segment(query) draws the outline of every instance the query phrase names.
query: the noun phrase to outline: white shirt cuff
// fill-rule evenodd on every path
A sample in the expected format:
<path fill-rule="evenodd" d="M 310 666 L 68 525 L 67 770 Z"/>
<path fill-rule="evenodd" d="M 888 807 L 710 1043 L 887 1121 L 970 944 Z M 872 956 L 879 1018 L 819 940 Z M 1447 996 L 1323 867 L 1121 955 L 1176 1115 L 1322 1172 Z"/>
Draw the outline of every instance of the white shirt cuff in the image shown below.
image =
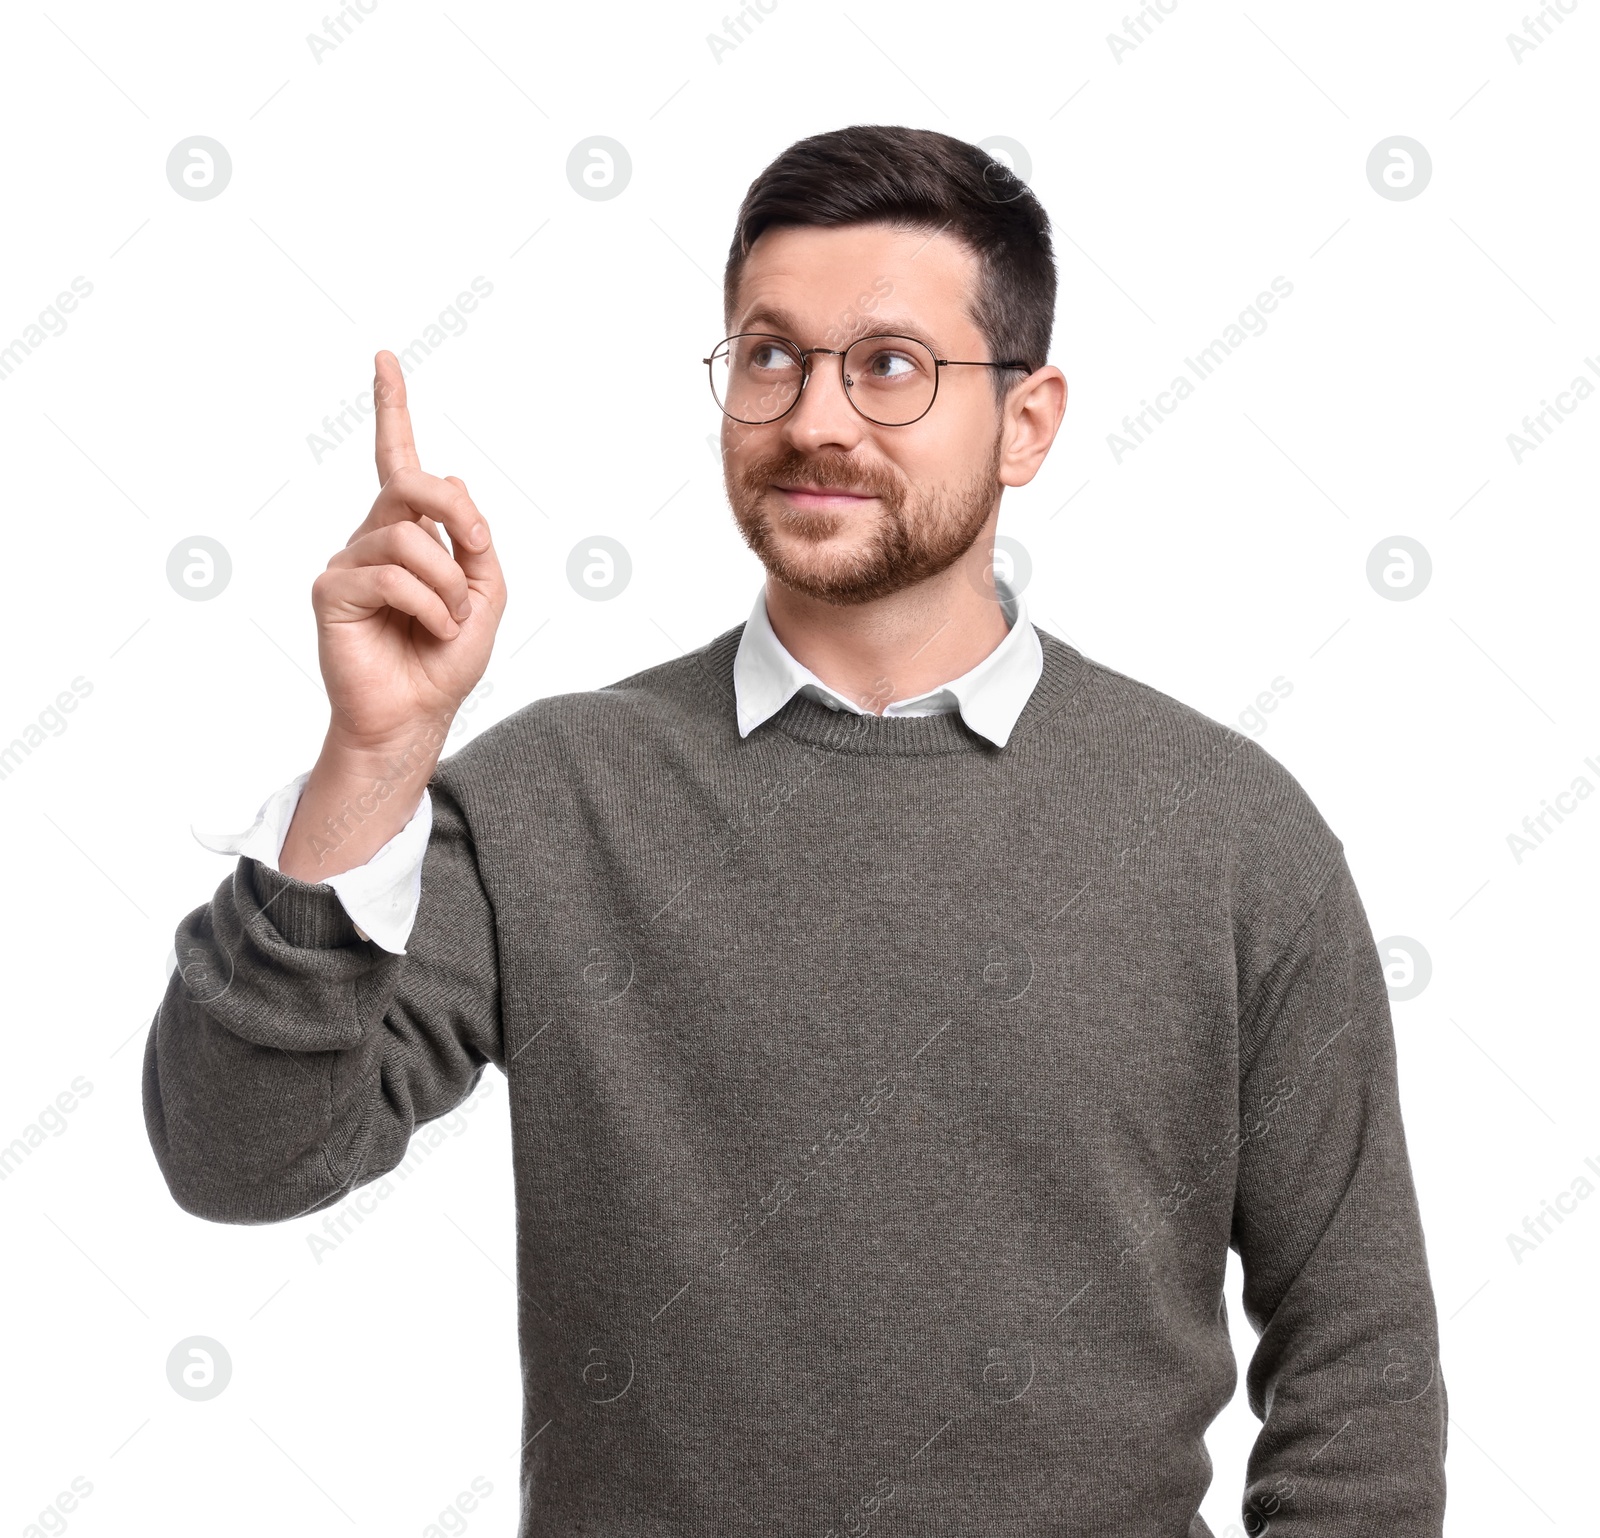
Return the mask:
<path fill-rule="evenodd" d="M 422 868 L 432 825 L 431 796 L 425 788 L 419 806 L 409 821 L 365 863 L 327 877 L 320 883 L 332 887 L 360 936 L 393 953 L 402 955 L 420 903 Z M 191 833 L 202 846 L 217 853 L 251 856 L 272 870 L 280 870 L 279 859 L 302 792 L 311 772 L 307 770 L 279 789 L 262 805 L 250 827 L 239 833 L 202 833 L 191 826 Z"/>

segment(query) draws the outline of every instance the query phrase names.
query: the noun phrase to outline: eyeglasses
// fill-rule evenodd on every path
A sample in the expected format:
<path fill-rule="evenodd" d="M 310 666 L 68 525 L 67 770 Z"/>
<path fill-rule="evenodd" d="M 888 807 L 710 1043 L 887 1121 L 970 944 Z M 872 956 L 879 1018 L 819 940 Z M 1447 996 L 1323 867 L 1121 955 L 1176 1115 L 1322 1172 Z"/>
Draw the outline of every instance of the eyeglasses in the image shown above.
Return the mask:
<path fill-rule="evenodd" d="M 927 345 L 908 336 L 878 335 L 859 338 L 844 350 L 817 348 L 802 349 L 782 336 L 760 333 L 743 333 L 724 339 L 704 362 L 708 366 L 712 393 L 723 413 L 738 422 L 754 425 L 775 422 L 794 408 L 811 373 L 810 358 L 817 354 L 839 357 L 842 385 L 853 407 L 870 422 L 886 426 L 909 425 L 928 413 L 936 397 L 941 369 L 955 365 L 1033 371 L 1021 361 L 952 360 L 937 357 Z"/>

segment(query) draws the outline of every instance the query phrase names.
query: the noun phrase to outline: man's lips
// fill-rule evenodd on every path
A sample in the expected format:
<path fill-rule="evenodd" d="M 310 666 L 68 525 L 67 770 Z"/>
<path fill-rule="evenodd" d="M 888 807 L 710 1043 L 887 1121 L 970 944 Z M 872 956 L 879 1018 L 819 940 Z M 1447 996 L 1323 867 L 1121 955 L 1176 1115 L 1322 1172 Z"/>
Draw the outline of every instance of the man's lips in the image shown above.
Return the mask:
<path fill-rule="evenodd" d="M 797 506 L 817 508 L 832 506 L 848 506 L 875 499 L 872 493 L 833 487 L 820 487 L 802 484 L 788 485 L 773 482 L 773 489 L 781 493 Z"/>

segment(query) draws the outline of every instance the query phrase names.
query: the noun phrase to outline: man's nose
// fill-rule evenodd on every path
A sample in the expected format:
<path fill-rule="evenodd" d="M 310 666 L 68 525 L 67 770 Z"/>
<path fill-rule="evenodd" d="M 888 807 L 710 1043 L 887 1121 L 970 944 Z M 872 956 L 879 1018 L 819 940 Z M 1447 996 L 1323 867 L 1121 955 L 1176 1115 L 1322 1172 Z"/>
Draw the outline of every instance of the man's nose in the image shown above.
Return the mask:
<path fill-rule="evenodd" d="M 843 383 L 839 357 L 835 354 L 813 353 L 807 359 L 808 371 L 798 402 L 783 420 L 784 438 L 793 447 L 809 451 L 833 445 L 847 452 L 861 442 L 863 434 L 863 420 L 852 404 Z"/>

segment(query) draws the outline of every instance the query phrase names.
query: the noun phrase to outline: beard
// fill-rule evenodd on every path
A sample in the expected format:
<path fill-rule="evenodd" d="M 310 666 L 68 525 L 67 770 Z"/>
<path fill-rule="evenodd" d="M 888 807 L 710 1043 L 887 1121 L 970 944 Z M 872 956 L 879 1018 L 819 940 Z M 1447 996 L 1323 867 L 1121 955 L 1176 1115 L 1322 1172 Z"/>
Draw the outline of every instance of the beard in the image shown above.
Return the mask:
<path fill-rule="evenodd" d="M 917 495 L 892 465 L 853 461 L 848 454 L 808 455 L 789 449 L 753 461 L 726 479 L 729 502 L 744 540 L 772 577 L 798 592 L 835 605 L 856 605 L 887 596 L 943 573 L 971 548 L 995 507 L 1002 438 L 996 434 L 987 463 L 964 484 L 936 486 Z M 862 491 L 878 498 L 881 510 L 857 547 L 825 559 L 807 560 L 805 550 L 791 554 L 792 542 L 815 549 L 838 534 L 856 514 L 781 508 L 774 514 L 767 512 L 772 483 L 808 483 L 826 489 Z"/>

